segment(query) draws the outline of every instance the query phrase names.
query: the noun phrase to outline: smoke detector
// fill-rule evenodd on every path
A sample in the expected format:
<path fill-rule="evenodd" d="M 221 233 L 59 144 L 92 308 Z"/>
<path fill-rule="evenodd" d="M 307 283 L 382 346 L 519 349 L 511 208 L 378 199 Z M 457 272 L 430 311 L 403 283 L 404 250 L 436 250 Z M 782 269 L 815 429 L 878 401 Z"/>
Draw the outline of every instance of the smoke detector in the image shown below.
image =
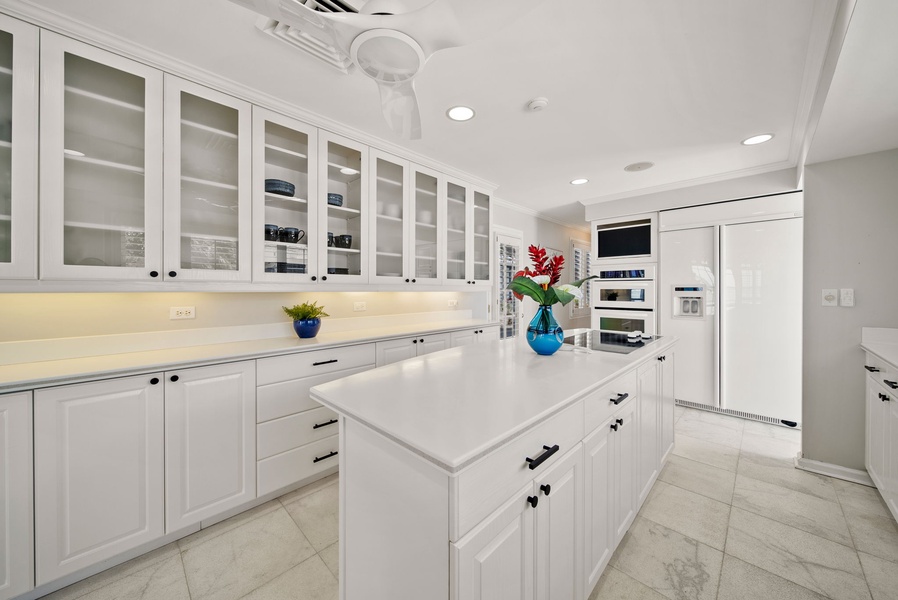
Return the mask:
<path fill-rule="evenodd" d="M 650 162 L 636 162 L 638 163 L 633 163 L 624 167 L 624 170 L 628 172 L 637 172 L 646 170 L 654 166 L 654 163 Z"/>
<path fill-rule="evenodd" d="M 549 102 L 547 98 L 543 97 L 538 97 L 528 102 L 527 107 L 529 110 L 534 112 L 539 111 L 547 107 Z"/>

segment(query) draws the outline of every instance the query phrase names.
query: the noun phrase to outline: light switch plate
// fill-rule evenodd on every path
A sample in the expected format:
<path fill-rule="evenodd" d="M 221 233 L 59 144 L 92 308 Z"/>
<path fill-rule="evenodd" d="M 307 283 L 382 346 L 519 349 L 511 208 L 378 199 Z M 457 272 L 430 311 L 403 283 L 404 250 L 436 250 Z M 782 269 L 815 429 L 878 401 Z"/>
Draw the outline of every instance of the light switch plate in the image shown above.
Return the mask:
<path fill-rule="evenodd" d="M 838 306 L 839 296 L 838 298 L 839 289 L 822 289 L 822 306 Z"/>
<path fill-rule="evenodd" d="M 367 302 L 354 302 L 353 309 L 356 312 L 366 311 L 367 310 L 366 303 Z"/>
<path fill-rule="evenodd" d="M 853 307 L 855 303 L 854 294 L 854 288 L 841 288 L 840 291 L 840 305 L 844 307 Z"/>

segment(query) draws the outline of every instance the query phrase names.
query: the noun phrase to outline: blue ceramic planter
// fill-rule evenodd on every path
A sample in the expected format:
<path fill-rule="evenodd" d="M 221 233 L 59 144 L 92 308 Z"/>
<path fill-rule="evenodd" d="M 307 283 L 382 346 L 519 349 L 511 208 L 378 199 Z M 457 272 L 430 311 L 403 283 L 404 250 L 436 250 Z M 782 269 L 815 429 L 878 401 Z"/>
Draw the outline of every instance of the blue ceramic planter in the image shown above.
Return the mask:
<path fill-rule="evenodd" d="M 321 326 L 321 318 L 314 318 L 310 319 L 294 320 L 293 327 L 299 338 L 312 338 L 316 336 Z"/>
<path fill-rule="evenodd" d="M 527 342 L 536 353 L 542 355 L 552 355 L 562 346 L 564 336 L 563 331 L 554 318 L 551 305 L 540 305 L 536 314 L 529 324 L 526 334 Z"/>

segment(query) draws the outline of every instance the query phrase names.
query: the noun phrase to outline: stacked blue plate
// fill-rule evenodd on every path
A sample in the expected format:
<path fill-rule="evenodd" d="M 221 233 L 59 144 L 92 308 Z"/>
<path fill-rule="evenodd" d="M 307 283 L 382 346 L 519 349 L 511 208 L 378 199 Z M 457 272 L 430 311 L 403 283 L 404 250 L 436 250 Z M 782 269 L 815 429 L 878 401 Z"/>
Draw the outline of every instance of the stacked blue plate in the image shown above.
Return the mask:
<path fill-rule="evenodd" d="M 295 192 L 295 188 L 294 184 L 282 180 L 274 179 L 265 179 L 265 192 L 292 197 Z"/>
<path fill-rule="evenodd" d="M 327 193 L 327 201 L 329 205 L 342 206 L 343 202 L 343 195 L 336 193 Z"/>

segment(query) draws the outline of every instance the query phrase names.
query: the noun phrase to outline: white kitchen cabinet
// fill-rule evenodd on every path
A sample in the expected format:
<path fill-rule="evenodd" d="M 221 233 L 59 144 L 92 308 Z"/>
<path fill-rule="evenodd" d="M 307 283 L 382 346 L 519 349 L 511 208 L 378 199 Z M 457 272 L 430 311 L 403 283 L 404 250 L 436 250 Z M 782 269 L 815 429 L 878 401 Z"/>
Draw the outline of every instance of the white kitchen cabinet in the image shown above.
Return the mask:
<path fill-rule="evenodd" d="M 492 325 L 476 329 L 468 329 L 451 332 L 451 347 L 457 347 L 475 343 L 479 343 L 493 341 L 499 339 L 499 325 Z"/>
<path fill-rule="evenodd" d="M 403 284 L 412 283 L 413 276 L 410 260 L 412 246 L 409 234 L 409 224 L 412 219 L 409 177 L 409 162 L 374 149 L 369 149 L 369 189 L 372 195 L 369 205 L 374 207 L 370 221 L 370 250 L 369 281 L 373 283 Z"/>
<path fill-rule="evenodd" d="M 119 554 L 163 535 L 163 387 L 160 373 L 43 389 L 34 392 L 35 453 L 34 457 L 35 497 L 36 585 L 40 585 Z"/>
<path fill-rule="evenodd" d="M 255 361 L 246 361 L 165 372 L 165 515 L 166 534 L 172 532 L 250 501 L 256 497 L 256 442 Z"/>
<path fill-rule="evenodd" d="M 164 279 L 211 281 L 249 281 L 251 277 L 251 177 L 252 165 L 250 104 L 230 96 L 167 74 L 164 80 L 164 269 Z"/>
<path fill-rule="evenodd" d="M 446 333 L 421 335 L 413 338 L 403 338 L 384 341 L 376 343 L 376 365 L 379 367 L 422 355 L 447 349 L 451 347 L 451 333 Z"/>
<path fill-rule="evenodd" d="M 651 361 L 638 369 L 638 382 L 637 403 L 639 430 L 637 434 L 638 442 L 637 476 L 638 506 L 642 505 L 660 471 L 661 459 L 660 419 L 661 405 L 659 386 L 662 359 L 658 357 L 655 361 Z"/>
<path fill-rule="evenodd" d="M 41 31 L 40 162 L 41 279 L 163 279 L 163 74 L 158 70 L 47 31 Z"/>
<path fill-rule="evenodd" d="M 445 280 L 446 229 L 444 225 L 446 210 L 445 186 L 443 182 L 444 176 L 438 172 L 419 165 L 411 165 L 410 185 L 411 189 L 409 214 L 413 217 L 408 222 L 410 257 L 410 272 L 414 283 L 425 283 L 436 284 L 441 283 Z"/>
<path fill-rule="evenodd" d="M 0 599 L 6 600 L 34 588 L 33 472 L 32 433 L 32 392 L 22 392 L 0 396 Z"/>
<path fill-rule="evenodd" d="M 34 100 L 38 94 L 38 28 L 0 14 L 0 278 L 35 279 L 37 275 L 38 124 L 37 107 Z"/>
<path fill-rule="evenodd" d="M 865 465 L 870 476 L 894 517 L 898 518 L 898 366 L 885 361 L 868 352 L 865 363 L 866 375 L 866 428 Z"/>
<path fill-rule="evenodd" d="M 612 529 L 614 533 L 614 546 L 618 544 L 634 520 L 637 512 L 638 491 L 637 480 L 639 449 L 638 445 L 639 415 L 636 402 L 632 401 L 625 404 L 615 414 L 609 428 L 613 431 L 611 452 L 613 465 L 613 480 L 615 485 L 612 519 Z"/>
<path fill-rule="evenodd" d="M 446 196 L 446 240 L 447 251 L 446 264 L 447 268 L 446 279 L 447 283 L 463 283 L 471 285 L 488 285 L 491 280 L 491 251 L 490 234 L 492 221 L 491 198 L 487 193 L 473 188 L 470 184 L 448 178 L 445 182 Z"/>
<path fill-rule="evenodd" d="M 327 233 L 319 227 L 318 176 L 318 154 L 317 129 L 307 124 L 254 105 L 252 136 L 253 166 L 252 185 L 253 207 L 252 215 L 253 281 L 300 283 L 310 282 L 313 275 L 317 275 L 319 253 Z M 294 186 L 293 194 L 266 192 L 266 181 L 271 179 L 284 181 Z M 280 228 L 294 228 L 301 231 L 298 241 L 291 241 L 285 232 L 279 239 L 277 231 L 269 240 L 265 228 L 270 225 Z"/>
<path fill-rule="evenodd" d="M 660 446 L 660 461 L 663 465 L 674 448 L 675 440 L 674 434 L 675 430 L 675 383 L 674 379 L 675 373 L 675 352 L 671 349 L 661 356 L 661 367 L 659 371 L 660 380 L 659 384 L 660 402 L 660 432 L 659 436 Z"/>
<path fill-rule="evenodd" d="M 341 282 L 366 283 L 369 279 L 369 203 L 368 147 L 351 140 L 324 130 L 319 130 L 318 197 L 314 200 L 319 206 L 319 230 L 333 235 L 333 245 L 328 245 L 327 235 L 319 240 L 319 254 L 318 275 L 311 278 L 321 282 Z M 342 198 L 329 200 L 329 194 L 337 194 Z"/>
<path fill-rule="evenodd" d="M 469 207 L 470 221 L 472 225 L 468 233 L 468 243 L 471 250 L 469 254 L 468 273 L 472 284 L 480 286 L 490 285 L 492 278 L 492 250 L 491 241 L 492 213 L 491 196 L 482 190 L 474 189 Z"/>
<path fill-rule="evenodd" d="M 584 547 L 584 565 L 587 591 L 592 591 L 608 563 L 615 546 L 616 536 L 613 524 L 617 494 L 617 483 L 614 479 L 616 473 L 615 464 L 617 458 L 616 442 L 620 436 L 613 436 L 614 430 L 610 427 L 614 421 L 613 416 L 584 439 L 585 498 L 584 523 L 585 538 Z"/>

